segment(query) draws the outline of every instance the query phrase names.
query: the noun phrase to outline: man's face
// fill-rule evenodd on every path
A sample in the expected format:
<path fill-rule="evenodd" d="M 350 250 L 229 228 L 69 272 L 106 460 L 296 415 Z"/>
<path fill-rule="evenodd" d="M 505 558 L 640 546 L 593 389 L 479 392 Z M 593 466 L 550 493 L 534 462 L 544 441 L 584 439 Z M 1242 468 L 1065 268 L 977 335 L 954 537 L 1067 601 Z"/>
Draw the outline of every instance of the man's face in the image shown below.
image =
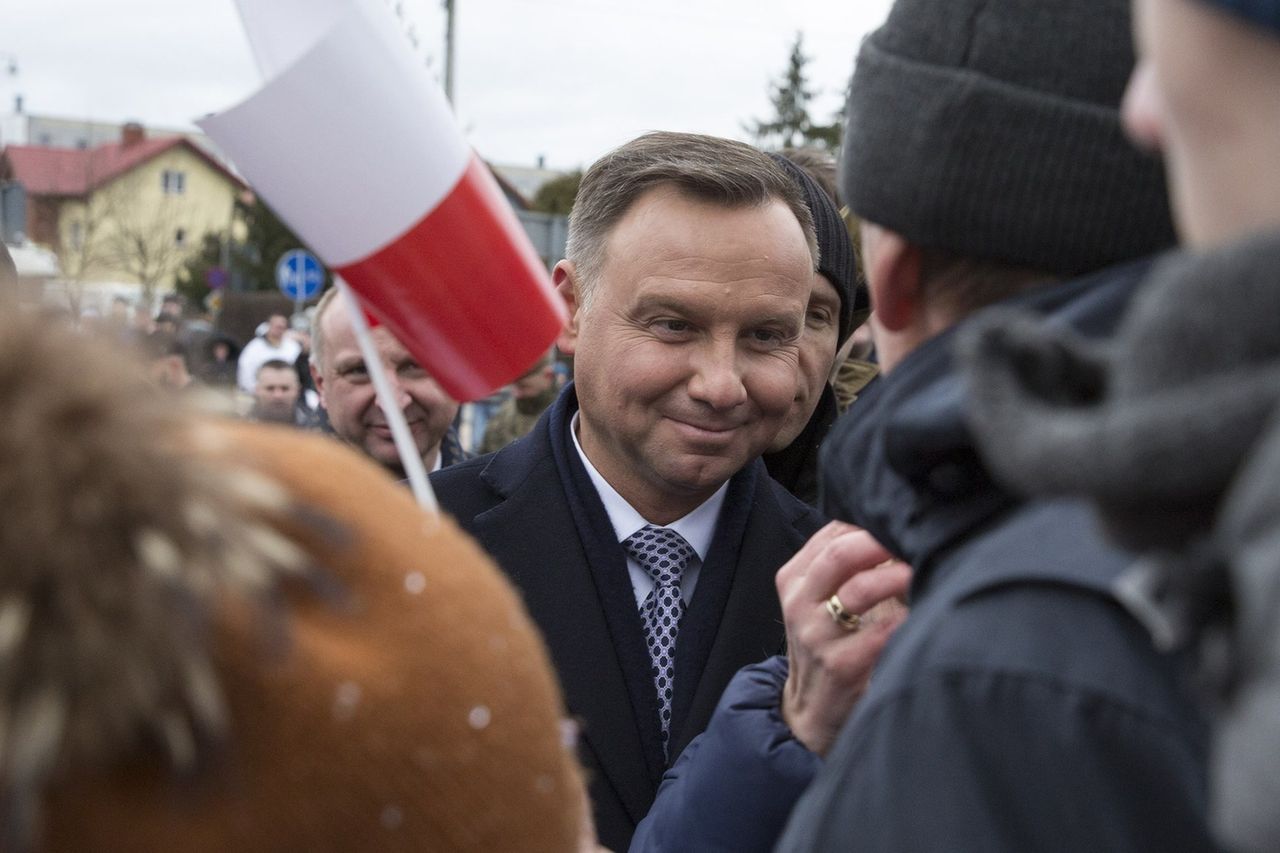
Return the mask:
<path fill-rule="evenodd" d="M 824 275 L 814 272 L 805 318 L 805 327 L 800 339 L 799 360 L 800 377 L 795 397 L 782 428 L 768 448 L 772 451 L 782 450 L 790 445 L 803 430 L 810 419 L 831 374 L 838 346 L 839 319 L 841 303 L 837 290 Z"/>
<path fill-rule="evenodd" d="M 1134 0 L 1134 21 L 1140 58 L 1125 99 L 1124 116 L 1127 129 L 1138 143 L 1160 150 L 1165 158 L 1175 215 L 1183 240 L 1194 246 L 1209 247 L 1280 222 L 1280 171 L 1275 166 L 1280 134 L 1280 43 L 1206 4 L 1187 0 Z"/>
<path fill-rule="evenodd" d="M 267 331 L 265 337 L 274 345 L 278 345 L 282 338 L 288 327 L 288 320 L 282 315 L 273 315 L 269 318 Z"/>
<path fill-rule="evenodd" d="M 570 296 L 573 319 L 559 346 L 575 356 L 575 383 L 580 404 L 580 441 L 587 456 L 610 484 L 652 522 L 664 523 L 688 513 L 767 447 L 778 431 L 797 392 L 800 335 L 814 267 L 802 229 L 787 205 L 777 200 L 760 207 L 733 209 L 690 199 L 669 188 L 657 188 L 640 197 L 609 234 L 605 258 L 587 308 L 581 310 Z M 555 273 L 562 294 L 572 294 L 572 265 L 562 261 Z"/>
<path fill-rule="evenodd" d="M 344 300 L 336 300 L 322 316 L 324 364 L 312 366 L 318 393 L 334 430 L 339 436 L 394 472 L 404 474 L 387 419 L 377 400 L 375 390 L 359 349 Z M 439 444 L 459 408 L 385 327 L 377 327 L 370 331 L 392 388 L 396 403 L 403 412 L 418 450 L 428 468 L 434 463 Z"/>
<path fill-rule="evenodd" d="M 168 355 L 151 360 L 149 367 L 149 374 L 152 381 L 164 387 L 179 390 L 184 389 L 191 380 L 184 361 L 182 357 L 177 355 Z"/>
<path fill-rule="evenodd" d="M 295 407 L 299 397 L 300 385 L 296 371 L 292 369 L 269 367 L 263 367 L 259 371 L 254 393 L 257 416 L 263 420 L 284 423 L 292 423 Z"/>

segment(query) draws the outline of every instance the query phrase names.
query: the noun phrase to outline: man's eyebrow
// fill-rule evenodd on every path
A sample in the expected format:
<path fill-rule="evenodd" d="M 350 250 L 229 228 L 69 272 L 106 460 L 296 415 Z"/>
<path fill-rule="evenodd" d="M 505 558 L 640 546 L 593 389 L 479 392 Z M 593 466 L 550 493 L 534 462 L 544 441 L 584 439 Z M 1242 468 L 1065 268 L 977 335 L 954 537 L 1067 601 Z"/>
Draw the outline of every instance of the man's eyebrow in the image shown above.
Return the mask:
<path fill-rule="evenodd" d="M 658 294 L 640 296 L 633 306 L 633 311 L 638 313 L 666 312 L 687 317 L 695 317 L 714 308 L 714 297 L 709 297 L 701 300 L 693 299 L 684 299 Z"/>
<path fill-rule="evenodd" d="M 658 307 L 656 308 L 676 309 L 684 306 L 680 300 L 665 295 L 651 294 L 644 294 L 635 300 L 634 304 L 640 307 L 649 308 Z"/>
<path fill-rule="evenodd" d="M 335 359 L 334 370 L 340 372 L 346 372 L 355 369 L 364 368 L 365 364 L 363 357 L 357 355 Z"/>

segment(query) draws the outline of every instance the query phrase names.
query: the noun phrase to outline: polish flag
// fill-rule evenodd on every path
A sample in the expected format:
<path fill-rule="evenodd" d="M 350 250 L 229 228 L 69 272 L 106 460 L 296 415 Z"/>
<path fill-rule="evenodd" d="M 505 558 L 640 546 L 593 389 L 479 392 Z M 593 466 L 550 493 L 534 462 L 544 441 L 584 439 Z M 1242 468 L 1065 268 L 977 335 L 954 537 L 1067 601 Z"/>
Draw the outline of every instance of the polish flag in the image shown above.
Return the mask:
<path fill-rule="evenodd" d="M 245 30 L 265 82 L 262 88 L 239 105 L 198 122 L 273 209 L 355 291 L 369 312 L 388 327 L 453 398 L 463 401 L 483 397 L 519 376 L 550 347 L 567 318 L 565 308 L 555 293 L 546 269 L 487 167 L 465 143 L 442 92 L 384 4 L 378 0 L 237 0 Z"/>

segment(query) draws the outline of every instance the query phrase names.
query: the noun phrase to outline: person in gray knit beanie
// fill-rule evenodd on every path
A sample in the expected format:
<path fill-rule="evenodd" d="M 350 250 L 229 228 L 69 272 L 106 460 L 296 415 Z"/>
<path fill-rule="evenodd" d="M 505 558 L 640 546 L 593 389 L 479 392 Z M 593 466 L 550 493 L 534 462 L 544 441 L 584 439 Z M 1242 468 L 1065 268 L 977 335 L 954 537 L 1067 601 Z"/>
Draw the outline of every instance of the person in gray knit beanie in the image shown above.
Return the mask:
<path fill-rule="evenodd" d="M 1157 161 L 1137 151 L 1125 139 L 1116 114 L 1133 56 L 1128 31 L 1108 23 L 1121 3 L 1080 3 L 1009 0 L 1005 2 L 898 0 L 885 25 L 868 38 L 859 54 L 840 166 L 843 198 L 856 215 L 901 234 L 917 246 L 1066 276 L 1088 272 L 1172 245 L 1174 238 Z"/>
<path fill-rule="evenodd" d="M 824 510 L 871 533 L 889 553 L 913 566 L 909 617 L 898 629 L 816 776 L 792 811 L 777 851 L 855 848 L 862 850 L 1210 850 L 1204 787 L 1206 756 L 1202 724 L 1193 705 L 1180 694 L 1173 661 L 1153 650 L 1137 619 L 1119 608 L 1110 584 L 1128 568 L 1131 559 L 1105 541 L 1085 506 L 1023 499 L 996 484 L 980 461 L 963 417 L 970 400 L 953 358 L 954 341 L 991 306 L 1015 304 L 1093 339 L 1111 335 L 1152 255 L 1175 242 L 1161 165 L 1125 138 L 1119 108 L 1134 59 L 1126 0 L 897 0 L 885 24 L 863 43 L 851 87 L 841 170 L 843 196 L 860 219 L 876 346 L 884 375 L 830 432 L 821 458 Z M 851 575 L 833 571 L 826 590 L 815 590 L 814 636 L 822 606 L 844 605 Z"/>
<path fill-rule="evenodd" d="M 863 252 L 870 280 L 870 251 L 885 234 L 893 251 L 879 257 L 898 258 L 897 246 L 909 247 L 908 259 L 920 266 L 929 315 L 906 343 L 917 343 L 978 309 L 1044 282 L 1071 278 L 1166 249 L 1176 242 L 1161 164 L 1126 140 L 1117 110 L 1134 60 L 1125 0 L 1093 0 L 1089 2 L 897 0 L 884 25 L 865 40 L 857 60 L 840 163 L 840 189 L 852 212 L 862 220 Z M 900 320 L 892 309 L 897 300 L 882 297 L 877 324 L 893 326 Z M 882 369 L 902 355 L 876 342 Z"/>
<path fill-rule="evenodd" d="M 1189 250 L 1158 265 L 1112 344 L 1101 347 L 1014 311 L 989 315 L 971 329 L 961 344 L 973 390 L 971 418 L 985 457 L 1003 481 L 1027 494 L 1087 497 L 1117 542 L 1144 556 L 1119 588 L 1162 648 L 1187 651 L 1197 660 L 1196 681 L 1214 714 L 1210 783 L 1213 828 L 1225 847 L 1252 853 L 1280 849 L 1280 784 L 1275 769 L 1280 760 L 1280 334 L 1280 175 L 1275 158 L 1280 142 L 1280 7 L 1276 0 L 1137 0 L 1135 22 L 1143 58 L 1126 98 L 1126 122 L 1134 138 L 1165 155 L 1181 237 Z"/>

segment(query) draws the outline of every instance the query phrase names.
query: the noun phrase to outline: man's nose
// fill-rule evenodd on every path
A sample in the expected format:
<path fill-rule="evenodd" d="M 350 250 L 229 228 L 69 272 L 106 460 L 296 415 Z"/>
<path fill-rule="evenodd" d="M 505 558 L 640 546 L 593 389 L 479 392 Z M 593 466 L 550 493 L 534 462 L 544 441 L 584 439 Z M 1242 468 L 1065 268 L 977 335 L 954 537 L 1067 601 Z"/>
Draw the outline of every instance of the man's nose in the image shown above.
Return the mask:
<path fill-rule="evenodd" d="M 697 348 L 692 355 L 692 375 L 687 388 L 691 397 L 707 404 L 713 409 L 726 410 L 744 403 L 747 399 L 736 341 L 724 339 L 712 339 Z"/>
<path fill-rule="evenodd" d="M 1163 101 L 1153 67 L 1149 60 L 1141 60 L 1135 68 L 1128 83 L 1122 105 L 1122 121 L 1128 136 L 1137 146 L 1156 153 L 1162 149 L 1164 133 L 1163 120 Z"/>
<path fill-rule="evenodd" d="M 402 411 L 406 410 L 411 402 L 411 398 L 409 394 L 393 371 L 388 370 L 387 375 L 388 383 L 391 390 L 391 396 L 396 406 Z M 375 401 L 381 411 L 386 414 L 380 398 L 375 397 Z"/>

